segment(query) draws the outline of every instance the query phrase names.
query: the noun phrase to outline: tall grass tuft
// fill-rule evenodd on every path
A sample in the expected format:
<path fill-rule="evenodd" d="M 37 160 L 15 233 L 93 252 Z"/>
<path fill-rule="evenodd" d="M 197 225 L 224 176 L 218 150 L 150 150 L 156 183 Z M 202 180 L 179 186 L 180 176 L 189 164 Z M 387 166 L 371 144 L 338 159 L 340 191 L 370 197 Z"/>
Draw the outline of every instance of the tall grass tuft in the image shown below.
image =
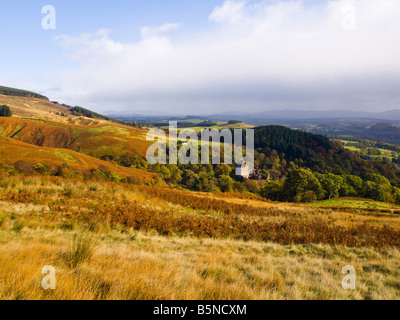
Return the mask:
<path fill-rule="evenodd" d="M 20 233 L 25 226 L 26 224 L 20 220 L 15 220 L 13 224 L 12 230 L 16 232 L 16 233 Z"/>
<path fill-rule="evenodd" d="M 98 240 L 93 237 L 95 236 L 84 233 L 79 235 L 75 234 L 73 239 L 72 250 L 69 256 L 69 265 L 71 268 L 75 268 L 81 264 L 90 260 L 95 252 L 98 245 Z"/>

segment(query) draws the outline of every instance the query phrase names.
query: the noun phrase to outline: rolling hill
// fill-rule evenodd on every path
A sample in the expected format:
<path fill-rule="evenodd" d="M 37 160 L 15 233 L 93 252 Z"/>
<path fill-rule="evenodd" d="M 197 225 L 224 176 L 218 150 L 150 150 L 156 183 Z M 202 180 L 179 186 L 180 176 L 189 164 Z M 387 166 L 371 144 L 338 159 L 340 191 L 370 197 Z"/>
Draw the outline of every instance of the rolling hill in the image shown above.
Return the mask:
<path fill-rule="evenodd" d="M 13 114 L 13 118 L 0 118 L 0 135 L 23 142 L 43 147 L 60 148 L 65 148 L 77 151 L 98 158 L 113 158 L 127 152 L 132 153 L 138 152 L 143 158 L 150 143 L 146 142 L 146 131 L 116 122 L 103 119 L 84 117 L 80 111 L 84 108 L 72 108 L 40 98 L 34 97 L 17 96 L 0 94 L 0 104 L 9 106 Z"/>
<path fill-rule="evenodd" d="M 59 168 L 66 167 L 82 174 L 87 173 L 91 171 L 100 169 L 109 174 L 113 172 L 122 178 L 134 177 L 136 183 L 150 183 L 156 176 L 155 174 L 142 170 L 131 168 L 126 168 L 92 157 L 71 150 L 45 147 L 40 147 L 11 139 L 10 138 L 0 137 L 0 163 L 4 166 L 14 165 L 23 162 L 22 165 L 29 164 L 30 166 L 41 165 L 46 165 L 53 175 Z"/>
<path fill-rule="evenodd" d="M 29 97 L 15 96 L 0 94 L 0 105 L 8 105 L 13 113 L 13 116 L 23 118 L 36 118 L 51 119 L 65 122 L 66 121 L 65 117 L 62 117 L 56 113 L 60 114 L 63 112 L 67 114 L 69 110 L 67 107 L 57 104 L 51 102 L 47 100 L 33 97 Z"/>
<path fill-rule="evenodd" d="M 89 114 L 86 109 L 78 107 L 74 108 L 49 101 L 48 99 L 39 95 L 26 91 L 0 87 L 0 105 L 8 105 L 12 111 L 13 117 L 0 117 L 0 163 L 6 166 L 14 164 L 19 161 L 24 161 L 30 165 L 45 164 L 54 171 L 57 167 L 65 165 L 76 171 L 85 172 L 102 167 L 123 177 L 135 177 L 136 181 L 149 183 L 157 176 L 147 171 L 119 166 L 110 161 L 125 154 L 137 155 L 139 157 L 145 157 L 147 148 L 151 144 L 146 141 L 146 131 L 116 122 L 100 118 L 94 113 Z"/>
<path fill-rule="evenodd" d="M 44 96 L 30 91 L 18 89 L 2 86 L 0 86 L 0 94 L 4 95 L 15 96 L 25 97 L 34 98 L 45 100 L 49 100 L 48 98 Z"/>
<path fill-rule="evenodd" d="M 89 124 L 75 124 L 73 117 L 70 124 L 66 123 L 44 120 L 35 120 L 16 118 L 0 118 L 0 135 L 14 139 L 23 142 L 40 146 L 56 148 L 64 148 L 78 151 L 99 158 L 110 156 L 117 156 L 123 153 L 138 151 L 141 156 L 145 156 L 147 148 L 150 144 L 146 141 L 146 131 L 105 121 L 93 121 L 88 119 Z M 81 116 L 77 122 L 81 123 L 85 121 Z"/>

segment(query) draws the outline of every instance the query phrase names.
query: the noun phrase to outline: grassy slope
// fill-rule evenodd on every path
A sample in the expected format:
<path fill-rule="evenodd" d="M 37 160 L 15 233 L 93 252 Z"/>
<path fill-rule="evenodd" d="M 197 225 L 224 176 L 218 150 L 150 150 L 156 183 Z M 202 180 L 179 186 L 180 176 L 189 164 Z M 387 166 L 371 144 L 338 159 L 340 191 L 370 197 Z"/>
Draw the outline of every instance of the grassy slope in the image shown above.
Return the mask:
<path fill-rule="evenodd" d="M 228 219 L 233 214 L 233 221 L 241 221 L 247 224 L 280 223 L 295 219 L 298 223 L 310 221 L 326 222 L 330 228 L 341 225 L 351 228 L 367 223 L 382 228 L 383 220 L 372 215 L 366 221 L 365 216 L 338 211 L 328 213 L 319 208 L 306 208 L 302 206 L 270 203 L 224 195 L 209 195 L 171 190 L 167 196 L 160 188 L 147 188 L 94 182 L 86 183 L 49 178 L 27 178 L 11 177 L 0 182 L 0 298 L 5 299 L 254 299 L 400 299 L 400 255 L 398 247 L 384 246 L 378 249 L 370 246 L 349 247 L 341 245 L 320 244 L 311 242 L 307 244 L 285 243 L 280 244 L 254 240 L 244 241 L 238 237 L 227 237 L 217 233 L 212 237 L 195 235 L 210 223 L 198 224 L 193 231 L 183 232 L 190 225 L 181 223 L 175 227 L 181 229 L 168 234 L 165 227 L 171 221 L 186 217 L 192 220 L 201 219 L 208 222 Z M 40 287 L 42 277 L 41 270 L 44 265 L 53 265 L 57 271 L 57 290 L 44 292 Z M 340 270 L 347 265 L 353 265 L 357 272 L 357 291 L 346 291 L 341 288 L 342 275 Z M 389 228 L 399 228 L 399 216 L 384 217 Z M 72 249 L 74 234 L 78 234 L 78 241 L 85 250 L 78 252 Z M 258 215 L 253 215 L 254 208 L 262 208 Z M 240 205 L 249 205 L 249 210 L 240 210 Z M 238 208 L 238 212 L 224 213 Z M 314 232 L 328 232 L 325 228 Z M 137 211 L 132 217 L 129 210 Z M 219 203 L 220 209 L 212 208 Z M 183 205 L 186 200 L 191 206 Z"/>
<path fill-rule="evenodd" d="M 78 171 L 88 171 L 92 169 L 98 169 L 100 165 L 106 167 L 123 177 L 128 177 L 132 176 L 136 177 L 143 182 L 150 182 L 155 176 L 154 174 L 141 170 L 121 167 L 102 160 L 66 149 L 59 149 L 55 148 L 41 147 L 21 142 L 8 138 L 0 137 L 0 163 L 7 165 L 11 165 L 16 162 L 21 160 L 34 165 L 39 163 L 49 165 L 50 167 L 61 166 L 66 163 L 72 168 Z"/>
<path fill-rule="evenodd" d="M 314 245 L 304 246 L 300 245 L 286 246 L 264 243 L 227 240 L 168 238 L 141 232 L 128 234 L 112 231 L 102 236 L 92 257 L 76 268 L 68 267 L 65 258 L 71 251 L 73 232 L 64 231 L 41 234 L 23 230 L 17 242 L 14 231 L 3 232 L 0 244 L 1 255 L 0 260 L 0 299 L 84 300 L 101 299 L 145 300 L 196 299 L 213 300 L 270 299 L 400 299 L 398 266 L 400 259 L 399 251 L 394 248 L 379 252 L 366 248 L 360 249 Z M 346 291 L 341 288 L 342 275 L 340 270 L 349 263 L 357 267 L 357 290 Z M 43 277 L 41 271 L 44 265 L 54 265 L 57 272 L 57 290 L 43 291 L 40 286 Z"/>
<path fill-rule="evenodd" d="M 100 157 L 109 152 L 116 152 L 118 153 L 135 150 L 139 151 L 140 155 L 145 156 L 147 148 L 151 144 L 146 142 L 146 131 L 137 129 L 107 121 L 74 116 L 68 114 L 68 108 L 42 99 L 20 97 L 0 95 L 0 105 L 4 104 L 9 106 L 13 113 L 13 118 L 0 118 L 0 135 L 11 137 L 20 141 L 43 146 L 61 148 L 69 148 L 96 157 Z M 61 116 L 56 114 L 64 113 L 69 116 Z"/>
<path fill-rule="evenodd" d="M 150 143 L 146 142 L 146 131 L 105 121 L 95 121 L 87 119 L 88 124 L 81 124 L 86 120 L 82 118 L 72 118 L 71 123 L 60 122 L 52 120 L 33 120 L 17 118 L 0 118 L 0 135 L 18 140 L 24 142 L 41 146 L 78 150 L 83 153 L 99 158 L 104 155 L 112 153 L 117 154 L 136 150 L 144 157 Z"/>
<path fill-rule="evenodd" d="M 45 100 L 49 100 L 48 98 L 42 95 L 29 91 L 13 88 L 2 86 L 0 86 L 0 94 L 5 95 L 16 96 L 27 97 L 31 97 Z"/>
<path fill-rule="evenodd" d="M 57 119 L 61 121 L 66 117 L 57 116 L 56 113 L 61 113 L 62 112 L 67 113 L 69 108 L 59 105 L 55 104 L 47 100 L 42 99 L 4 95 L 0 94 L 0 105 L 8 105 L 10 108 L 14 116 L 20 117 L 31 118 Z"/>
<path fill-rule="evenodd" d="M 394 204 L 376 201 L 368 199 L 348 198 L 340 198 L 338 199 L 334 199 L 317 202 L 309 205 L 311 206 L 328 207 L 348 208 L 361 209 L 385 209 L 400 210 L 400 206 Z"/>
<path fill-rule="evenodd" d="M 9 105 L 13 113 L 13 118 L 0 118 L 0 163 L 11 165 L 17 161 L 22 160 L 34 165 L 38 163 L 47 164 L 52 167 L 62 165 L 67 162 L 71 168 L 84 171 L 97 168 L 102 164 L 123 177 L 134 176 L 145 183 L 151 181 L 156 175 L 144 171 L 120 167 L 98 159 L 104 156 L 122 154 L 126 152 L 138 152 L 142 157 L 146 156 L 146 151 L 150 143 L 146 142 L 146 131 L 106 121 L 70 115 L 66 116 L 57 115 L 63 113 L 68 114 L 68 108 L 42 99 L 0 95 L 0 104 Z"/>

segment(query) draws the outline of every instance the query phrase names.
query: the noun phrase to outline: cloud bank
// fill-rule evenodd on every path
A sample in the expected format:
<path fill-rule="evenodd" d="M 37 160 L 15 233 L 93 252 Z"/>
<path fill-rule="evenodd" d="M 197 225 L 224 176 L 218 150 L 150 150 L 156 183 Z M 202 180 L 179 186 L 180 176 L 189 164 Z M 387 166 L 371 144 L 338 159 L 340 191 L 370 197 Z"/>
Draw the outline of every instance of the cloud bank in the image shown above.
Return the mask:
<path fill-rule="evenodd" d="M 212 10 L 208 18 L 209 28 L 203 33 L 188 34 L 176 40 L 169 32 L 186 27 L 177 23 L 169 23 L 159 26 L 148 26 L 141 29 L 142 40 L 129 43 L 114 41 L 110 30 L 100 30 L 96 34 L 64 35 L 55 39 L 69 59 L 75 61 L 76 67 L 48 78 L 55 88 L 60 86 L 62 99 L 90 107 L 98 111 L 110 110 L 135 112 L 139 110 L 192 113 L 222 112 L 232 110 L 245 112 L 286 108 L 311 109 L 345 109 L 379 111 L 400 108 L 400 43 L 397 38 L 400 27 L 400 0 L 337 0 L 310 5 L 305 1 L 265 1 L 251 4 L 243 1 L 226 1 Z"/>

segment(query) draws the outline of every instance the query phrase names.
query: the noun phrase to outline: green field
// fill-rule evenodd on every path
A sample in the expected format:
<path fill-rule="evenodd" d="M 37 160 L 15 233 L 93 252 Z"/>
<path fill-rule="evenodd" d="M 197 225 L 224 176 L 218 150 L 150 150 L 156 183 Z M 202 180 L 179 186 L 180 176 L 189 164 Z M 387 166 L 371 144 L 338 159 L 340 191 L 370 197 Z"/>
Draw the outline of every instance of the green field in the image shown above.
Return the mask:
<path fill-rule="evenodd" d="M 371 158 L 385 157 L 391 159 L 391 161 L 394 157 L 394 154 L 396 154 L 396 158 L 400 156 L 400 152 L 395 152 L 392 150 L 385 149 L 381 148 L 365 148 L 368 153 L 368 149 L 377 149 L 381 153 L 380 155 L 368 154 Z M 347 144 L 357 144 L 357 142 L 353 141 L 344 140 L 340 140 L 342 143 L 345 149 L 355 152 L 357 152 L 361 153 L 362 149 L 360 146 L 350 145 Z"/>
<path fill-rule="evenodd" d="M 400 206 L 388 203 L 375 201 L 366 199 L 348 199 L 342 198 L 344 199 L 335 199 L 309 204 L 310 206 L 321 207 L 340 207 L 366 209 L 400 209 Z"/>

